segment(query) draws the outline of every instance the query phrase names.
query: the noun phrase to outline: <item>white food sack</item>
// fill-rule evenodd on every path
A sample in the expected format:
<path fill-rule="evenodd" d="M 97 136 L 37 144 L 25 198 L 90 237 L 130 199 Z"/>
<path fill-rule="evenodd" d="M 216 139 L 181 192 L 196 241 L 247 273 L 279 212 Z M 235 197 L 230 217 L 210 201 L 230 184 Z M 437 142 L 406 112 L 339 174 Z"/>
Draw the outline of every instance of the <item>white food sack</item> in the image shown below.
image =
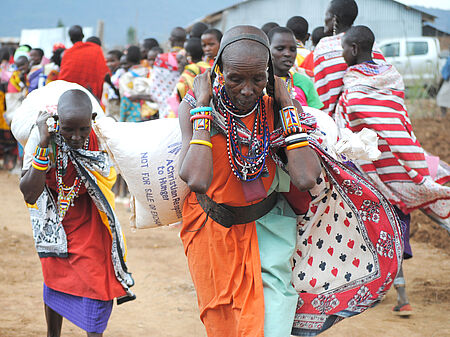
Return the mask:
<path fill-rule="evenodd" d="M 45 86 L 32 91 L 23 101 L 20 107 L 17 108 L 12 119 L 11 130 L 17 141 L 19 141 L 22 146 L 25 146 L 31 131 L 35 124 L 38 115 L 40 111 L 47 111 L 51 113 L 56 113 L 58 100 L 62 94 L 68 90 L 77 89 L 84 91 L 90 97 L 93 109 L 93 112 L 97 113 L 97 119 L 104 117 L 104 113 L 96 98 L 86 89 L 80 85 L 75 83 L 59 80 L 51 82 Z"/>
<path fill-rule="evenodd" d="M 189 191 L 188 187 L 178 174 L 179 159 L 178 155 L 181 149 L 181 132 L 178 119 L 161 119 L 138 123 L 115 122 L 112 118 L 106 117 L 94 123 L 94 130 L 109 154 L 119 172 L 125 180 L 132 196 L 132 207 L 131 228 L 148 228 L 173 224 L 181 221 L 184 200 Z"/>
<path fill-rule="evenodd" d="M 337 142 L 338 138 L 338 128 L 336 124 L 332 118 L 327 114 L 321 110 L 306 106 L 302 106 L 302 108 L 305 112 L 310 114 L 315 117 L 317 122 L 317 126 L 321 134 L 315 138 L 320 138 L 322 142 L 322 147 L 329 149 L 334 146 Z M 314 137 L 314 133 L 312 136 Z"/>

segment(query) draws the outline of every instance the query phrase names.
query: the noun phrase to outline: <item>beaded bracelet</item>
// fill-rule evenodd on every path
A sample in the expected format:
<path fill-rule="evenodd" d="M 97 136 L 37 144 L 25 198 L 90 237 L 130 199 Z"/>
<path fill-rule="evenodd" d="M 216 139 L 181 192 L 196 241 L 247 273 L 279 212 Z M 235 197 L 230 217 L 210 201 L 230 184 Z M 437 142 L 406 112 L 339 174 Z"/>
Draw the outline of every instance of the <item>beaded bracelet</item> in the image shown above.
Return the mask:
<path fill-rule="evenodd" d="M 35 162 L 35 160 L 32 160 L 31 164 L 33 168 L 37 169 L 35 170 L 45 171 L 47 170 L 49 166 L 48 164 L 46 165 L 42 165 Z"/>
<path fill-rule="evenodd" d="M 32 166 L 37 169 L 40 170 L 45 170 L 50 166 L 46 165 L 40 165 L 35 162 L 32 162 Z"/>
<path fill-rule="evenodd" d="M 197 113 L 208 112 L 212 112 L 212 107 L 206 106 L 200 106 L 202 107 L 197 107 L 193 109 L 190 110 L 190 114 L 192 115 L 195 115 Z"/>
<path fill-rule="evenodd" d="M 287 133 L 292 134 L 292 129 L 301 129 L 302 127 L 300 123 L 300 119 L 297 110 L 294 106 L 289 106 L 282 108 L 280 111 L 280 115 L 283 128 L 286 134 Z"/>
<path fill-rule="evenodd" d="M 294 127 L 292 127 L 283 132 L 283 135 L 285 138 L 291 135 L 292 135 L 305 132 L 306 131 L 302 128 Z"/>
<path fill-rule="evenodd" d="M 205 118 L 201 118 L 193 121 L 193 131 L 199 131 L 201 130 L 206 131 L 209 133 L 211 129 L 211 122 L 209 119 Z"/>
<path fill-rule="evenodd" d="M 46 148 L 41 148 L 40 146 L 36 146 L 35 155 L 35 156 L 42 157 L 47 157 L 49 153 L 49 149 L 48 147 Z"/>
<path fill-rule="evenodd" d="M 213 120 L 213 117 L 210 115 L 205 115 L 197 114 L 199 115 L 194 115 L 190 117 L 190 121 L 192 122 L 196 120 L 204 118 L 203 119 Z"/>
<path fill-rule="evenodd" d="M 45 160 L 41 159 L 42 157 L 39 158 L 35 156 L 33 159 L 33 161 L 34 161 L 38 164 L 43 165 L 47 165 L 49 164 L 49 160 L 47 156 Z"/>
<path fill-rule="evenodd" d="M 309 145 L 309 142 L 307 141 L 302 141 L 304 142 L 300 142 L 287 146 L 286 148 L 288 151 L 294 149 L 304 147 Z"/>
<path fill-rule="evenodd" d="M 36 170 L 43 171 L 47 171 L 48 167 L 40 167 L 36 165 L 33 163 L 32 162 L 32 167 L 36 169 Z"/>
<path fill-rule="evenodd" d="M 308 142 L 308 139 L 307 138 L 303 138 L 295 141 L 290 142 L 286 142 L 286 147 L 290 146 L 291 145 L 295 145 L 293 144 Z"/>
<path fill-rule="evenodd" d="M 285 142 L 286 146 L 288 146 L 299 142 L 308 141 L 307 134 L 305 133 L 300 133 L 298 134 L 294 134 L 289 136 L 285 138 Z"/>
<path fill-rule="evenodd" d="M 210 132 L 211 128 L 211 122 L 213 119 L 212 114 L 211 116 L 212 108 L 210 107 L 200 107 L 203 108 L 208 108 L 208 110 L 197 110 L 197 114 L 192 115 L 190 119 L 190 120 L 193 124 L 193 130 L 195 131 L 204 130 L 208 132 Z M 198 108 L 191 110 L 191 113 L 197 109 L 200 109 Z"/>
<path fill-rule="evenodd" d="M 204 145 L 210 147 L 212 150 L 212 143 L 208 141 L 196 139 L 194 139 L 190 141 L 190 144 Z"/>

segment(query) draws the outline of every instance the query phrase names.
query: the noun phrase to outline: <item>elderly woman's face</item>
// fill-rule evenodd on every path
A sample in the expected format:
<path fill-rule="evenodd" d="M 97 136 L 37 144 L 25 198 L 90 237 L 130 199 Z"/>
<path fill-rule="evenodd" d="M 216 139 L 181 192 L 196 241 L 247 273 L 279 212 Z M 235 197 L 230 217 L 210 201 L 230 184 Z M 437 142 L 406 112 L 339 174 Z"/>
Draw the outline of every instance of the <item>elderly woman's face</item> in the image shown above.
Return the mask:
<path fill-rule="evenodd" d="M 267 69 L 268 61 L 268 50 L 262 46 L 245 46 L 243 42 L 226 48 L 222 57 L 223 63 L 223 73 L 225 84 L 225 88 L 227 93 L 234 104 L 240 111 L 247 112 L 253 108 L 257 100 L 262 93 L 267 83 L 268 77 Z"/>

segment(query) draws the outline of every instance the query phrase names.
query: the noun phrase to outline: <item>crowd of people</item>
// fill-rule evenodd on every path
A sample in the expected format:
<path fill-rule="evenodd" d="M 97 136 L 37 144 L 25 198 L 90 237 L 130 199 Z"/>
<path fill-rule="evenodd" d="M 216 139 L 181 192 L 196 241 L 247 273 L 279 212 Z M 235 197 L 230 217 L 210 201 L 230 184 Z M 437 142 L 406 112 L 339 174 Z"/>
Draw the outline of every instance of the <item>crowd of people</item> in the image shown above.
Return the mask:
<path fill-rule="evenodd" d="M 1 79 L 1 135 L 0 139 L 2 155 L 4 159 L 3 168 L 11 171 L 23 156 L 22 149 L 17 144 L 11 134 L 9 127 L 14 111 L 19 107 L 21 102 L 29 93 L 55 80 L 63 80 L 80 84 L 86 88 L 101 102 L 106 114 L 121 122 L 139 122 L 158 118 L 177 117 L 177 107 L 185 95 L 192 87 L 194 77 L 210 68 L 218 49 L 222 35 L 220 31 L 201 23 L 193 26 L 189 35 L 182 27 L 174 28 L 169 39 L 170 49 L 166 54 L 155 38 L 146 38 L 141 45 L 132 45 L 123 50 L 114 49 L 103 52 L 99 38 L 94 36 L 84 39 L 82 28 L 76 24 L 69 29 L 69 36 L 73 46 L 67 49 L 62 43 L 56 43 L 53 47 L 53 54 L 49 60 L 41 48 L 33 48 L 28 45 L 21 45 L 17 49 L 4 47 L 0 49 L 1 63 L 0 73 Z"/>
<path fill-rule="evenodd" d="M 103 335 L 116 297 L 119 304 L 135 298 L 130 288 L 135 282 L 126 268 L 126 249 L 120 225 L 115 215 L 112 188 L 117 176 L 90 125 L 95 116 L 89 96 L 81 90 L 69 90 L 60 97 L 56 116 L 41 111 L 24 150 L 19 146 L 9 130 L 14 111 L 29 93 L 55 80 L 74 81 L 90 91 L 101 103 L 106 115 L 120 122 L 139 122 L 162 118 L 179 118 L 182 137 L 179 174 L 191 189 L 183 205 L 183 220 L 180 233 L 198 298 L 200 317 L 209 336 L 314 336 L 344 318 L 358 314 L 378 303 L 392 284 L 398 292 L 398 302 L 392 313 L 409 316 L 413 313 L 406 291 L 401 260 L 413 257 L 409 241 L 410 212 L 419 208 L 442 225 L 449 219 L 450 171 L 438 160 L 430 160 L 413 133 L 404 100 L 404 86 L 401 76 L 376 47 L 374 34 L 367 26 L 352 26 L 359 12 L 355 0 L 331 0 L 324 17 L 324 26 L 315 28 L 310 35 L 307 20 L 300 16 L 291 17 L 283 27 L 272 21 L 260 27 L 236 26 L 224 33 L 199 21 L 187 31 L 179 26 L 172 29 L 166 53 L 155 38 L 146 38 L 141 45 L 103 52 L 98 37 L 85 39 L 80 25 L 69 28 L 72 47 L 54 44 L 52 57 L 48 60 L 41 49 L 23 45 L 13 51 L 1 48 L 0 143 L 4 169 L 22 168 L 20 187 L 30 210 L 35 240 L 44 275 L 44 301 L 49 336 L 60 336 L 63 316 L 85 330 L 89 336 Z M 301 107 L 313 107 L 332 117 L 339 127 L 357 133 L 367 128 L 378 134 L 379 159 L 335 159 L 323 145 L 315 118 Z M 125 195 L 124 182 L 117 179 L 116 194 Z M 312 48 L 305 47 L 311 37 Z"/>

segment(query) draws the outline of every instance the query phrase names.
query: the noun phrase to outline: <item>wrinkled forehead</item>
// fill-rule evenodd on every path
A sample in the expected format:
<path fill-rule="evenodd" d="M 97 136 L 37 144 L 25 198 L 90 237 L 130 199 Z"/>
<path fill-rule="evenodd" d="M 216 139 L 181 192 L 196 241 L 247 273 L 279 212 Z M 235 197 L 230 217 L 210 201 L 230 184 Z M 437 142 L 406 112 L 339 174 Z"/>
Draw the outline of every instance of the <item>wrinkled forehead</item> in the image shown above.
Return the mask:
<path fill-rule="evenodd" d="M 221 54 L 223 64 L 227 64 L 236 61 L 241 60 L 247 62 L 253 62 L 251 61 L 260 62 L 262 59 L 267 64 L 269 57 L 269 51 L 267 47 L 263 45 L 258 42 L 250 40 L 239 40 L 227 46 L 223 51 L 222 56 Z"/>
<path fill-rule="evenodd" d="M 224 52 L 226 58 L 234 57 L 239 52 L 250 52 L 250 50 L 246 51 L 239 51 L 239 49 L 252 49 L 251 52 L 255 53 L 255 47 L 258 54 L 258 50 L 263 50 L 264 55 L 269 54 L 269 42 L 267 37 L 264 32 L 256 27 L 243 25 L 241 26 L 236 26 L 227 31 L 222 38 L 217 58 L 214 66 L 221 63 L 223 60 Z M 245 57 L 249 54 L 245 53 Z M 237 45 L 241 48 L 236 48 Z"/>

